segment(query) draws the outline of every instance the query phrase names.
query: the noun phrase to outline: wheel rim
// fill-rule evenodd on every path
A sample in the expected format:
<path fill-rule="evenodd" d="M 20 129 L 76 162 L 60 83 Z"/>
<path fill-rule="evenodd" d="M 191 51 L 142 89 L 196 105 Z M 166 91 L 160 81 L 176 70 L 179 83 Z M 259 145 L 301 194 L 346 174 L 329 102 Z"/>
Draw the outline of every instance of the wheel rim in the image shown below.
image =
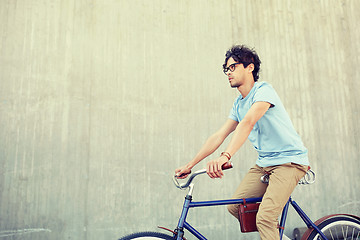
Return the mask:
<path fill-rule="evenodd" d="M 360 225 L 354 222 L 348 221 L 337 221 L 324 226 L 321 230 L 329 240 L 338 240 L 342 239 L 351 240 L 356 240 L 360 239 Z M 316 234 L 314 238 L 315 239 L 322 239 L 319 234 Z"/>
<path fill-rule="evenodd" d="M 136 240 L 158 240 L 161 238 L 155 237 L 137 237 L 132 239 Z"/>

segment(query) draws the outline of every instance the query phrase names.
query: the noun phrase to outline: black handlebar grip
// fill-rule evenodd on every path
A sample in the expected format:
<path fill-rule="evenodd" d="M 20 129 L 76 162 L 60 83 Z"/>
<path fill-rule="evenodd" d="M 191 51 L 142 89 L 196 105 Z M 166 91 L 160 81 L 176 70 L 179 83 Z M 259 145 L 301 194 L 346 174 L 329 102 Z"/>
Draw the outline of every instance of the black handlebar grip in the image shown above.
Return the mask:
<path fill-rule="evenodd" d="M 222 170 L 225 170 L 233 168 L 232 162 L 228 162 L 230 161 L 227 162 L 222 165 Z"/>
<path fill-rule="evenodd" d="M 179 178 L 184 176 L 187 175 L 191 174 L 191 170 L 189 173 L 182 173 L 182 174 L 178 176 L 176 174 L 176 178 Z"/>

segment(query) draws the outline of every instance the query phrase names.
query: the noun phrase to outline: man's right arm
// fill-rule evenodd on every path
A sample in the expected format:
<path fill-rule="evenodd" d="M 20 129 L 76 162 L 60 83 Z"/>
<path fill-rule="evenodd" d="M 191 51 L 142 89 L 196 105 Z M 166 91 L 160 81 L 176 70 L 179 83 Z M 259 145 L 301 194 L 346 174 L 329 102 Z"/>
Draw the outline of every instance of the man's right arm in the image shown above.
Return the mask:
<path fill-rule="evenodd" d="M 238 124 L 238 122 L 231 119 L 228 119 L 225 123 L 219 130 L 209 137 L 198 153 L 196 155 L 188 164 L 175 170 L 175 174 L 178 176 L 182 175 L 182 176 L 178 178 L 185 178 L 190 173 L 192 168 L 198 163 L 218 149 L 218 148 L 223 142 L 229 134 L 235 130 Z"/>

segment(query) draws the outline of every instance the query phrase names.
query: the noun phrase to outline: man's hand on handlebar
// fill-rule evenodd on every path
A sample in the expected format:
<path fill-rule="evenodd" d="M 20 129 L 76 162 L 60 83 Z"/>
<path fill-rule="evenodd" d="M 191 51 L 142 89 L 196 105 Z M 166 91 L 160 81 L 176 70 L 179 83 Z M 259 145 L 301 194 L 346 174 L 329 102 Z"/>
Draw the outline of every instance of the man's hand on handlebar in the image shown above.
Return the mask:
<path fill-rule="evenodd" d="M 176 178 L 181 179 L 183 179 L 187 177 L 191 172 L 191 168 L 187 167 L 188 166 L 185 166 L 181 167 L 175 170 L 175 174 Z"/>
<path fill-rule="evenodd" d="M 222 167 L 224 164 L 228 162 L 228 158 L 225 156 L 221 156 L 218 158 L 208 162 L 207 165 L 206 169 L 207 173 L 208 174 L 210 178 L 222 178 L 223 174 Z"/>
<path fill-rule="evenodd" d="M 224 170 L 232 168 L 233 166 L 226 156 L 220 156 L 220 157 L 207 163 L 207 165 L 206 169 L 201 170 L 203 174 L 206 171 L 210 178 L 220 178 L 224 175 L 223 174 L 222 170 Z M 180 167 L 175 170 L 175 175 L 174 177 L 178 179 L 183 179 L 187 177 L 191 172 L 191 168 L 188 164 L 184 166 Z"/>

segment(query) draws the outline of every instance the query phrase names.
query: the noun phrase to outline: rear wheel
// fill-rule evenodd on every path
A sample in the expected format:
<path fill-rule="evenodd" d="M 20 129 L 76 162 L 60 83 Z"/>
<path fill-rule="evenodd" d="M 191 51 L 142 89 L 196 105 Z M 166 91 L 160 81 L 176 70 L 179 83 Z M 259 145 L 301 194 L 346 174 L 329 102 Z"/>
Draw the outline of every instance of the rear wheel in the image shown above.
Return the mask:
<path fill-rule="evenodd" d="M 318 225 L 318 227 L 324 234 L 328 240 L 360 240 L 360 221 L 357 219 L 350 216 L 338 216 L 331 218 L 327 219 Z M 317 230 L 312 230 L 308 238 L 305 239 L 312 240 L 322 240 L 321 236 L 315 231 Z"/>
<path fill-rule="evenodd" d="M 131 234 L 129 235 L 121 238 L 118 240 L 174 240 L 174 238 L 173 237 L 162 233 L 154 232 L 141 232 L 137 233 Z"/>

